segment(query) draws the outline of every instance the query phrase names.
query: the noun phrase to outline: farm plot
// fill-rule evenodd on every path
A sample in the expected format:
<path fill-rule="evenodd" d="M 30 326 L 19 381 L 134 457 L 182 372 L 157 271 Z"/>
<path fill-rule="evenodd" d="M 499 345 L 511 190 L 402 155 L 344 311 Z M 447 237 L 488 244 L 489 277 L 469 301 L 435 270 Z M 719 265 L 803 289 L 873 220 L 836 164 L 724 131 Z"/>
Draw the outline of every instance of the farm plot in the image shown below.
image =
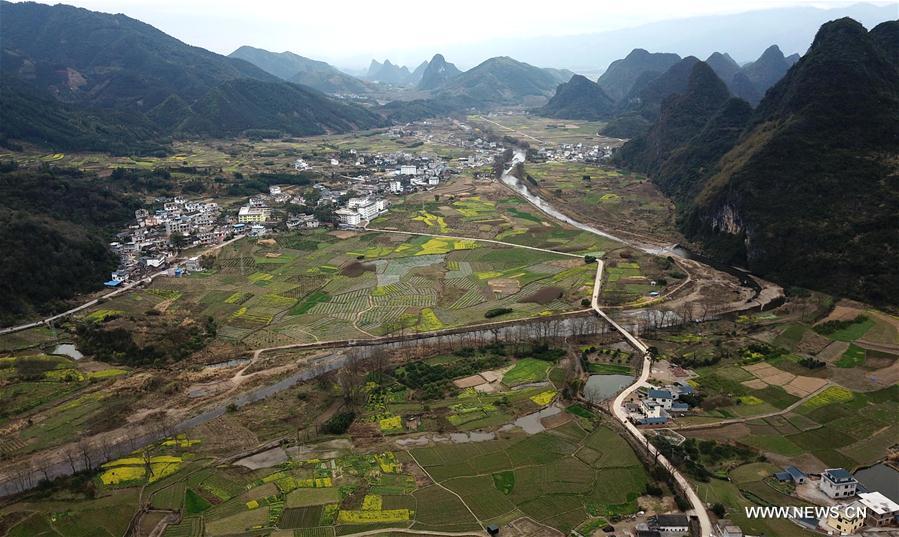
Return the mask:
<path fill-rule="evenodd" d="M 527 172 L 543 195 L 577 214 L 590 215 L 598 222 L 613 223 L 617 228 L 640 233 L 649 233 L 676 238 L 678 233 L 674 224 L 674 208 L 670 201 L 644 176 L 637 174 L 605 167 L 573 162 L 547 162 L 528 165 Z M 568 195 L 575 191 L 579 195 Z"/>
<path fill-rule="evenodd" d="M 139 306 L 130 303 L 134 293 L 112 299 L 85 316 L 141 314 L 149 308 L 165 309 L 163 313 L 196 318 L 212 317 L 216 322 L 219 339 L 241 343 L 251 348 L 389 334 L 405 328 L 422 332 L 486 321 L 485 313 L 501 305 L 514 310 L 503 318 L 511 319 L 576 309 L 587 291 L 588 270 L 577 266 L 578 260 L 543 252 L 459 239 L 377 233 L 340 234 L 323 230 L 290 234 L 264 240 L 246 239 L 228 245 L 219 254 L 213 272 L 200 277 L 160 278 L 141 294 L 148 302 Z M 557 299 L 543 304 L 525 300 L 541 287 L 558 287 Z M 494 202 L 472 199 L 461 200 L 461 209 L 481 214 Z M 489 290 L 495 279 L 508 283 L 502 292 L 494 293 Z M 497 274 L 488 278 L 477 277 L 484 274 Z"/>
<path fill-rule="evenodd" d="M 611 513 L 625 514 L 637 511 L 636 498 L 642 493 L 648 481 L 648 476 L 629 446 L 611 430 L 601 427 L 589 434 L 578 428 L 577 434 L 566 436 L 570 431 L 550 431 L 510 442 L 497 441 L 468 445 L 450 445 L 412 450 L 413 455 L 432 477 L 460 496 L 482 522 L 498 517 L 517 509 L 541 522 L 567 532 L 593 516 Z M 589 463 L 573 456 L 576 451 L 586 449 L 598 453 Z"/>

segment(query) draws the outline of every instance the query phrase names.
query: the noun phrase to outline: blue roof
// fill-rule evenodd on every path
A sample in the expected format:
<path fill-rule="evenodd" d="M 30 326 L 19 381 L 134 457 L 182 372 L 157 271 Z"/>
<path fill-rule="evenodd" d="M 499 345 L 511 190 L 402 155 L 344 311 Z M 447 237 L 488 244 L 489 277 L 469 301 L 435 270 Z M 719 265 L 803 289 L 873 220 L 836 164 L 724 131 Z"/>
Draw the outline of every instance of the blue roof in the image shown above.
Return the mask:
<path fill-rule="evenodd" d="M 681 393 L 690 394 L 694 393 L 693 389 L 690 385 L 686 383 L 681 383 L 680 386 L 679 390 Z"/>
<path fill-rule="evenodd" d="M 104 282 L 106 283 L 103 284 L 108 287 L 115 287 L 119 286 L 122 282 L 123 281 L 117 280 L 112 280 Z"/>
<path fill-rule="evenodd" d="M 794 478 L 803 478 L 807 476 L 801 470 L 794 466 L 790 466 L 784 469 L 791 476 Z"/>
<path fill-rule="evenodd" d="M 668 418 L 666 417 L 649 417 L 645 418 L 641 418 L 639 421 L 640 424 L 652 425 L 655 424 L 663 424 L 667 422 Z"/>
<path fill-rule="evenodd" d="M 780 481 L 791 481 L 792 479 L 791 475 L 787 472 L 786 471 L 782 472 L 778 472 L 774 474 L 775 478 L 779 480 Z"/>
<path fill-rule="evenodd" d="M 689 410 L 690 406 L 686 403 L 678 402 L 674 402 L 672 405 L 671 409 L 674 410 Z"/>
<path fill-rule="evenodd" d="M 841 468 L 835 468 L 831 469 L 826 469 L 824 473 L 833 481 L 837 482 L 848 481 L 853 479 L 851 475 L 845 469 Z"/>
<path fill-rule="evenodd" d="M 649 389 L 647 396 L 653 398 L 672 398 L 672 394 L 667 390 Z"/>

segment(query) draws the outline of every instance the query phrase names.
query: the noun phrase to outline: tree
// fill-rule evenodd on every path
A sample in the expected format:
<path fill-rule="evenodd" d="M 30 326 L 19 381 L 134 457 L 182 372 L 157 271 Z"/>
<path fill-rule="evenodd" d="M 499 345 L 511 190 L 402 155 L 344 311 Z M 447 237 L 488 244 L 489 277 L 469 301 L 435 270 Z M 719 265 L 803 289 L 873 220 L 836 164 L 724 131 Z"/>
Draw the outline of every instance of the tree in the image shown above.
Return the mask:
<path fill-rule="evenodd" d="M 595 256 L 591 255 L 585 255 L 584 258 L 584 262 L 587 264 L 597 263 L 597 259 Z"/>
<path fill-rule="evenodd" d="M 186 236 L 179 232 L 175 232 L 171 234 L 169 241 L 172 246 L 177 250 L 181 250 L 187 245 L 188 241 Z"/>
<path fill-rule="evenodd" d="M 355 350 L 351 350 L 348 354 L 346 362 L 343 368 L 341 368 L 338 374 L 338 381 L 345 403 L 350 407 L 355 407 L 362 403 L 365 395 L 365 376 L 362 365 L 362 356 Z"/>
<path fill-rule="evenodd" d="M 721 503 L 716 503 L 712 505 L 711 511 L 720 519 L 726 515 L 726 510 L 725 506 Z"/>

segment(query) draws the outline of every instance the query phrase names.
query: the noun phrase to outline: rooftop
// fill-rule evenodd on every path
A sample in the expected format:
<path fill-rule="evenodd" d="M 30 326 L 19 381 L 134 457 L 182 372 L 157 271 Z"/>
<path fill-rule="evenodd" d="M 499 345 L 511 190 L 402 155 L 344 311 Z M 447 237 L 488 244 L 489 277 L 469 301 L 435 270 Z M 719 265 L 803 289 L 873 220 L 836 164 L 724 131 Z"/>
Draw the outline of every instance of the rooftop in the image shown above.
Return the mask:
<path fill-rule="evenodd" d="M 895 513 L 899 512 L 899 504 L 891 500 L 879 492 L 870 492 L 866 493 L 859 493 L 858 495 L 860 499 L 859 502 L 869 509 L 880 515 Z"/>
<path fill-rule="evenodd" d="M 837 482 L 855 481 L 849 472 L 842 468 L 832 468 L 830 469 L 826 469 L 822 475 L 825 476 L 832 481 Z"/>

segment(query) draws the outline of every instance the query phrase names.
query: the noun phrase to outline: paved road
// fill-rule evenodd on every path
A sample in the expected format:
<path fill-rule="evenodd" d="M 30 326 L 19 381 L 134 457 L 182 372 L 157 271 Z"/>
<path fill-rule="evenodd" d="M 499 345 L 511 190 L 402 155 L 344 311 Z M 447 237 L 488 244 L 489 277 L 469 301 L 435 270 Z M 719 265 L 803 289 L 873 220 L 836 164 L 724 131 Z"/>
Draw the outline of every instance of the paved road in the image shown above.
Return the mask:
<path fill-rule="evenodd" d="M 712 428 L 766 418 L 779 416 L 790 412 L 816 395 L 822 392 L 833 384 L 829 382 L 813 392 L 781 410 L 769 413 L 738 418 L 732 418 L 714 422 L 669 427 L 668 429 L 679 431 Z"/>
<path fill-rule="evenodd" d="M 38 321 L 11 327 L 0 329 L 0 335 L 12 333 L 42 326 L 53 322 L 59 319 L 64 318 L 100 303 L 100 301 L 109 299 L 128 292 L 141 285 L 151 283 L 153 279 L 166 274 L 169 268 L 150 275 L 140 280 L 126 284 L 97 298 L 65 311 Z M 188 259 L 195 260 L 202 256 L 219 249 L 245 236 L 239 235 L 234 238 L 205 250 Z"/>
<path fill-rule="evenodd" d="M 635 336 L 631 334 L 606 314 L 599 306 L 598 299 L 600 293 L 604 263 L 599 259 L 592 298 L 592 306 L 595 311 L 621 334 L 637 350 L 643 355 L 643 363 L 640 375 L 633 384 L 623 390 L 613 401 L 612 410 L 615 417 L 622 423 L 625 428 L 640 444 L 645 445 L 650 454 L 671 474 L 690 502 L 693 508 L 693 513 L 699 520 L 701 537 L 710 537 L 712 529 L 711 521 L 704 505 L 686 478 L 663 456 L 657 450 L 634 424 L 629 421 L 623 405 L 627 398 L 641 386 L 646 384 L 651 371 L 652 358 L 648 347 Z"/>

